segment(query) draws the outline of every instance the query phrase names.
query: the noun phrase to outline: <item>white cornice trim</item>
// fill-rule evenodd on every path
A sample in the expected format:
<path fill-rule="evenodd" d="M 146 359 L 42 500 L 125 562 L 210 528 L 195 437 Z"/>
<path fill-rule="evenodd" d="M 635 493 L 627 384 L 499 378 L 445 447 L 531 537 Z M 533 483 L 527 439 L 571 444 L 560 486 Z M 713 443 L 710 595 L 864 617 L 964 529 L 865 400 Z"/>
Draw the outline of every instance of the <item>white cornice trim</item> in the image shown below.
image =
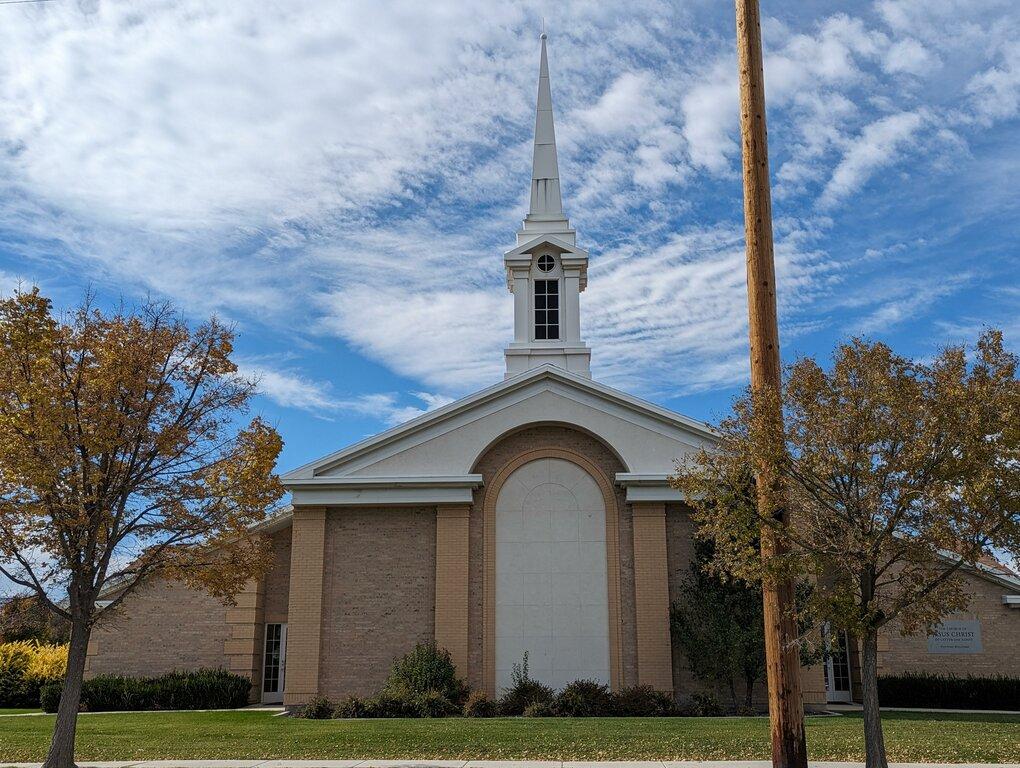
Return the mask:
<path fill-rule="evenodd" d="M 621 473 L 615 474 L 615 480 L 617 484 L 624 488 L 641 486 L 646 487 L 669 485 L 669 475 L 663 474 Z"/>
<path fill-rule="evenodd" d="M 680 502 L 686 500 L 682 492 L 672 487 L 669 483 L 669 474 L 616 473 L 615 478 L 615 483 L 626 490 L 626 499 L 628 503 L 656 501 L 669 502 Z"/>
<path fill-rule="evenodd" d="M 288 488 L 312 487 L 321 489 L 328 488 L 465 488 L 475 489 L 483 483 L 483 477 L 479 473 L 460 476 L 391 476 L 373 477 L 351 476 L 320 476 L 308 478 L 287 479 L 283 484 Z"/>
<path fill-rule="evenodd" d="M 451 503 L 471 503 L 473 499 L 473 490 L 483 484 L 483 478 L 478 473 L 461 476 L 318 477 L 296 479 L 283 482 L 285 486 L 291 492 L 294 505 L 337 506 L 366 506 L 429 505 Z"/>

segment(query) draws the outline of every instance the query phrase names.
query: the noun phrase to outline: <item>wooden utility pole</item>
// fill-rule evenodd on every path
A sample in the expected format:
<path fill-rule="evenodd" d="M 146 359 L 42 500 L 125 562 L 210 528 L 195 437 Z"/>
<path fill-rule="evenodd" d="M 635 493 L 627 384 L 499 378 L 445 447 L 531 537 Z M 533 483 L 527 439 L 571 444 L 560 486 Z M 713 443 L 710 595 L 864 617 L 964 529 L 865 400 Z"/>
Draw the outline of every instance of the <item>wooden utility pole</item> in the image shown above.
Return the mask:
<path fill-rule="evenodd" d="M 770 187 L 761 38 L 758 0 L 736 0 L 736 28 L 739 74 L 750 352 L 752 393 L 780 392 L 781 380 Z M 807 768 L 807 761 L 793 579 L 763 580 L 766 661 L 772 741 L 772 757 L 775 768 Z M 760 509 L 777 509 L 776 515 L 785 519 L 785 510 L 779 497 L 776 467 L 756 466 L 757 491 Z M 761 555 L 766 560 L 784 553 L 789 545 L 769 527 L 761 528 Z M 768 399 L 769 419 L 783 419 L 777 398 Z M 756 409 L 765 401 L 756 400 Z"/>

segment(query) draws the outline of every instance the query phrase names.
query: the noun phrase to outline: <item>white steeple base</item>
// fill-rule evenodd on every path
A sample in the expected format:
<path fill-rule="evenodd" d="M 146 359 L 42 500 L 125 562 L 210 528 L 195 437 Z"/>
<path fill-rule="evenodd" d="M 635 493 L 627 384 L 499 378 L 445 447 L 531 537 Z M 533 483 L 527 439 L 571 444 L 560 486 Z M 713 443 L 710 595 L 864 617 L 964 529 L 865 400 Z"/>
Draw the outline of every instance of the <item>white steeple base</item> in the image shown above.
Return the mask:
<path fill-rule="evenodd" d="M 591 349 L 582 343 L 532 342 L 526 344 L 512 343 L 505 350 L 506 378 L 510 378 L 526 371 L 543 365 L 550 364 L 587 378 L 591 378 L 590 363 Z"/>

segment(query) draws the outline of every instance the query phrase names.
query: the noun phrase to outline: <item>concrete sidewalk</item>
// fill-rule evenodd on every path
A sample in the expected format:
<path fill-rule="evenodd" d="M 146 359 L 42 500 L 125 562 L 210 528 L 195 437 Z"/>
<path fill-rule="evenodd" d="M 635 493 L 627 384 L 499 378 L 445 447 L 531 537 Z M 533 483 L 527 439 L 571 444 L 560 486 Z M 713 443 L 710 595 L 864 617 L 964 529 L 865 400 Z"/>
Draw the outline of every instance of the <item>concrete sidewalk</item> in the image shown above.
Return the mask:
<path fill-rule="evenodd" d="M 144 760 L 136 761 L 79 763 L 79 768 L 772 768 L 772 763 L 766 760 L 758 760 L 608 761 L 600 762 L 579 760 Z M 889 768 L 983 768 L 1020 768 L 1020 763 L 889 763 Z M 864 763 L 827 763 L 810 761 L 810 768 L 864 768 Z M 0 757 L 0 768 L 39 768 L 43 763 L 5 763 Z"/>

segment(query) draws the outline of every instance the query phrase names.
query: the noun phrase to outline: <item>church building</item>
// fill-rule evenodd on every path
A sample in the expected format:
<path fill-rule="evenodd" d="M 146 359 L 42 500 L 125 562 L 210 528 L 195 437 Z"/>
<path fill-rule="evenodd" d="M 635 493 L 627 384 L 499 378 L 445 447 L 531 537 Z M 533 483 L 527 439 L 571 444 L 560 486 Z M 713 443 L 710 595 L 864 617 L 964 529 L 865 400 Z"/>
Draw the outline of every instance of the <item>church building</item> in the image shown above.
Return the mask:
<path fill-rule="evenodd" d="M 297 707 L 316 695 L 375 694 L 394 660 L 425 640 L 447 649 L 469 687 L 497 696 L 527 652 L 531 676 L 557 689 L 578 678 L 598 680 L 616 689 L 642 684 L 684 697 L 703 689 L 670 639 L 669 613 L 693 557 L 693 525 L 682 497 L 667 483 L 676 459 L 714 443 L 711 427 L 593 380 L 581 322 L 589 259 L 562 205 L 546 41 L 542 35 L 530 207 L 504 259 L 507 289 L 513 294 L 514 333 L 505 350 L 505 378 L 491 386 L 283 475 L 293 505 L 262 528 L 273 541 L 274 564 L 266 576 L 248 587 L 232 606 L 179 584 L 154 580 L 126 601 L 118 620 L 95 630 L 86 672 L 146 675 L 177 669 L 221 666 L 251 677 L 255 700 Z M 976 591 L 975 612 L 960 619 L 979 626 L 978 644 L 951 654 L 925 652 L 925 638 L 882 637 L 883 670 L 926 669 L 980 673 L 1018 668 L 1020 579 L 992 568 L 966 575 Z M 803 671 L 804 700 L 809 709 L 854 697 L 857 655 L 847 639 L 841 655 Z"/>

